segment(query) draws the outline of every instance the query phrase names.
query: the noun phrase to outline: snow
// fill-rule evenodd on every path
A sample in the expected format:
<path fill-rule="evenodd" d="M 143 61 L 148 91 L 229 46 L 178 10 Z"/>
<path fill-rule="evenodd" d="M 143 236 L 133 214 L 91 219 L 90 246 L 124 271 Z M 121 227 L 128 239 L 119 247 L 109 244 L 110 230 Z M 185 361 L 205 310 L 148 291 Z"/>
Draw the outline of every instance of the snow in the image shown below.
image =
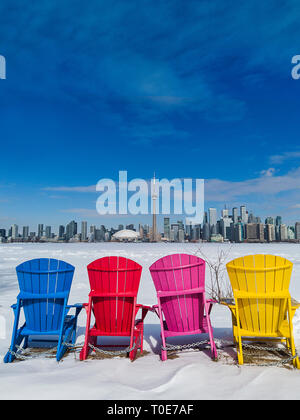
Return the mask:
<path fill-rule="evenodd" d="M 63 259 L 76 267 L 69 303 L 86 302 L 89 291 L 89 286 L 86 268 L 87 264 L 95 259 L 110 255 L 119 255 L 133 259 L 143 266 L 138 302 L 151 305 L 156 303 L 156 295 L 148 268 L 155 260 L 167 254 L 181 252 L 194 254 L 201 244 L 166 244 L 114 243 L 82 244 L 0 244 L 0 399 L 147 399 L 286 399 L 299 399 L 300 379 L 300 370 L 276 367 L 237 366 L 234 361 L 235 350 L 229 348 L 217 363 L 210 360 L 209 351 L 180 353 L 178 358 L 162 362 L 159 357 L 160 339 L 160 328 L 159 321 L 155 314 L 149 313 L 145 322 L 144 349 L 150 353 L 132 363 L 128 359 L 120 358 L 80 362 L 71 353 L 58 364 L 55 359 L 41 358 L 6 364 L 2 360 L 9 346 L 13 321 L 13 315 L 10 305 L 15 303 L 18 292 L 18 286 L 15 271 L 16 265 L 28 259 L 45 257 Z M 220 249 L 230 249 L 228 260 L 244 255 L 258 253 L 267 253 L 286 257 L 295 264 L 290 289 L 293 297 L 300 301 L 300 247 L 296 244 L 241 244 L 232 246 L 227 244 L 206 244 L 201 246 L 207 257 L 215 257 Z M 221 305 L 215 305 L 211 315 L 215 338 L 232 340 L 231 318 L 230 311 Z M 294 331 L 297 347 L 300 354 L 300 309 L 294 317 Z M 86 316 L 83 310 L 79 318 L 77 342 L 83 342 Z M 189 338 L 183 338 L 181 342 L 188 342 Z"/>

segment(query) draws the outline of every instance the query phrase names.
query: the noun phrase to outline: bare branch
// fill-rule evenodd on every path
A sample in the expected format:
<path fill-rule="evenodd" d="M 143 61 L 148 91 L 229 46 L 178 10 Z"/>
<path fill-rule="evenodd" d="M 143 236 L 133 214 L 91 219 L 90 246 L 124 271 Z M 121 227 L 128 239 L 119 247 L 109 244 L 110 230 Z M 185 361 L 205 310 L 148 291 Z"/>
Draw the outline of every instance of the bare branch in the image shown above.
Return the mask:
<path fill-rule="evenodd" d="M 233 245 L 225 251 L 219 248 L 216 259 L 208 258 L 200 246 L 195 253 L 195 255 L 198 255 L 206 261 L 206 264 L 209 269 L 210 283 L 207 287 L 207 289 L 210 298 L 215 300 L 219 302 L 224 299 L 233 299 L 233 294 L 231 286 L 226 275 L 226 263 L 231 252 Z"/>

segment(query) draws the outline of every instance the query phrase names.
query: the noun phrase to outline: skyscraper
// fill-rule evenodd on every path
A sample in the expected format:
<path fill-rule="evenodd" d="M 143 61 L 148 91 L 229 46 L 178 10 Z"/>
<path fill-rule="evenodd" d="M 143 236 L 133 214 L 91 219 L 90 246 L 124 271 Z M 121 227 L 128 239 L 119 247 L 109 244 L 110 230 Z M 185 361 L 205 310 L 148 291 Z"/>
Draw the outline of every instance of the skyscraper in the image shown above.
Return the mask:
<path fill-rule="evenodd" d="M 266 224 L 266 238 L 268 242 L 271 242 L 275 241 L 276 236 L 275 235 L 275 228 L 274 224 Z"/>
<path fill-rule="evenodd" d="M 264 240 L 264 225 L 260 224 L 250 223 L 245 225 L 245 239 L 250 242 L 253 241 L 258 241 L 263 242 Z"/>
<path fill-rule="evenodd" d="M 265 221 L 265 224 L 272 225 L 274 225 L 274 219 L 271 217 L 267 217 Z"/>
<path fill-rule="evenodd" d="M 220 220 L 220 232 L 224 239 L 230 240 L 232 235 L 231 234 L 231 228 L 232 220 L 230 217 L 226 216 Z"/>
<path fill-rule="evenodd" d="M 77 233 L 77 223 L 75 221 L 71 221 L 66 227 L 66 239 L 68 240 L 74 237 Z"/>
<path fill-rule="evenodd" d="M 234 207 L 232 210 L 233 223 L 235 224 L 238 223 L 238 208 Z"/>
<path fill-rule="evenodd" d="M 173 239 L 174 241 L 178 241 L 179 223 L 178 225 L 178 223 L 175 223 L 171 224 L 171 232 L 174 234 L 171 236 L 175 238 Z"/>
<path fill-rule="evenodd" d="M 240 209 L 240 214 L 242 223 L 246 224 L 247 222 L 248 224 L 248 216 L 246 208 L 246 206 L 241 206 Z"/>
<path fill-rule="evenodd" d="M 203 240 L 208 241 L 210 240 L 210 232 L 209 223 L 205 223 L 203 226 L 202 236 Z"/>
<path fill-rule="evenodd" d="M 282 242 L 287 240 L 288 238 L 288 233 L 287 226 L 284 224 L 280 224 L 279 229 L 279 240 L 282 241 Z"/>
<path fill-rule="evenodd" d="M 297 222 L 295 226 L 295 239 L 300 240 L 300 222 Z"/>
<path fill-rule="evenodd" d="M 29 226 L 24 226 L 23 229 L 23 233 L 22 237 L 23 239 L 27 239 L 29 236 Z"/>
<path fill-rule="evenodd" d="M 81 226 L 81 239 L 82 241 L 86 241 L 87 239 L 87 223 L 86 221 L 82 221 Z"/>
<path fill-rule="evenodd" d="M 166 217 L 164 219 L 164 237 L 169 240 L 170 238 L 170 218 Z"/>
<path fill-rule="evenodd" d="M 44 231 L 44 226 L 43 224 L 39 224 L 38 227 L 38 236 L 40 239 L 43 235 Z"/>
<path fill-rule="evenodd" d="M 50 239 L 51 237 L 51 226 L 46 226 L 45 231 L 45 235 L 47 239 Z"/>
<path fill-rule="evenodd" d="M 222 211 L 221 215 L 223 219 L 224 218 L 229 217 L 229 210 L 225 207 Z"/>
<path fill-rule="evenodd" d="M 244 238 L 244 233 L 243 224 L 241 223 L 236 223 L 233 227 L 233 240 L 238 243 L 239 243 L 243 242 Z"/>
<path fill-rule="evenodd" d="M 18 225 L 14 224 L 13 224 L 11 228 L 12 229 L 12 233 L 11 235 L 13 239 L 17 239 L 18 237 Z"/>
<path fill-rule="evenodd" d="M 179 229 L 178 234 L 178 241 L 180 242 L 184 242 L 185 238 L 184 231 L 183 229 Z"/>
<path fill-rule="evenodd" d="M 215 208 L 209 208 L 208 213 L 209 211 L 209 223 L 211 227 L 212 229 L 212 227 L 217 225 L 217 209 Z"/>
<path fill-rule="evenodd" d="M 151 237 L 152 242 L 156 242 L 157 238 L 157 230 L 156 211 L 156 201 L 157 197 L 156 186 L 155 174 L 154 173 L 153 184 L 152 198 L 153 206 L 153 214 L 152 233 L 152 239 Z"/>
<path fill-rule="evenodd" d="M 62 225 L 60 225 L 59 227 L 59 231 L 58 235 L 60 239 L 61 237 L 61 240 L 64 236 L 65 231 L 65 227 Z"/>

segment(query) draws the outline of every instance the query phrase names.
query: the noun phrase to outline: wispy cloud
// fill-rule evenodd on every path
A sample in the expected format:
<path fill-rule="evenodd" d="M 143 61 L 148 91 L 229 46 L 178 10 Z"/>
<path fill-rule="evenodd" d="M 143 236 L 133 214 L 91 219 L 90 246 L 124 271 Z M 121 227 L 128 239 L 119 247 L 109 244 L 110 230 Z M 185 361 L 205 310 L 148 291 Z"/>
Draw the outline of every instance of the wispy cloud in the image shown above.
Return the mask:
<path fill-rule="evenodd" d="M 280 175 L 276 176 L 272 173 L 273 176 L 266 176 L 266 173 L 259 177 L 242 181 L 226 181 L 217 179 L 206 180 L 206 200 L 211 201 L 219 201 L 224 203 L 230 201 L 247 198 L 253 196 L 259 199 L 259 196 L 264 197 L 275 196 L 281 193 L 296 191 L 300 191 L 300 167 L 297 169 L 289 172 L 285 175 Z"/>
<path fill-rule="evenodd" d="M 90 186 L 73 186 L 75 187 L 70 186 L 66 186 L 48 187 L 44 187 L 43 190 L 46 191 L 66 192 L 70 192 L 87 193 L 95 193 L 96 191 L 96 185 L 92 185 Z M 59 196 L 55 196 L 55 198 L 62 198 Z M 53 195 L 52 198 L 54 197 Z"/>
<path fill-rule="evenodd" d="M 270 162 L 273 164 L 281 164 L 288 160 L 290 160 L 295 159 L 300 160 L 300 151 L 294 151 L 292 152 L 285 152 L 281 154 L 271 156 L 270 158 Z"/>
<path fill-rule="evenodd" d="M 220 179 L 209 179 L 205 180 L 205 192 L 207 201 L 216 201 L 225 202 L 252 195 L 274 195 L 285 192 L 292 191 L 300 191 L 300 168 L 290 171 L 284 175 L 276 175 L 277 171 L 273 168 L 261 171 L 259 177 L 238 181 L 228 181 Z M 96 193 L 96 186 L 78 186 L 74 187 L 70 186 L 58 186 L 56 187 L 47 187 L 43 190 L 50 191 L 63 191 L 73 193 Z M 118 192 L 118 181 L 116 181 L 116 189 Z M 72 209 L 79 212 L 83 209 Z M 148 187 L 150 187 L 150 181 L 147 180 Z M 129 178 L 127 182 L 131 182 Z"/>
<path fill-rule="evenodd" d="M 96 210 L 97 209 L 81 208 L 72 208 L 68 209 L 61 209 L 60 212 L 70 214 L 74 214 L 79 215 L 82 217 L 99 217 L 99 215 Z"/>
<path fill-rule="evenodd" d="M 275 172 L 276 174 L 276 169 L 274 168 L 269 168 L 269 169 L 261 171 L 260 174 L 261 176 L 270 177 L 274 176 Z"/>

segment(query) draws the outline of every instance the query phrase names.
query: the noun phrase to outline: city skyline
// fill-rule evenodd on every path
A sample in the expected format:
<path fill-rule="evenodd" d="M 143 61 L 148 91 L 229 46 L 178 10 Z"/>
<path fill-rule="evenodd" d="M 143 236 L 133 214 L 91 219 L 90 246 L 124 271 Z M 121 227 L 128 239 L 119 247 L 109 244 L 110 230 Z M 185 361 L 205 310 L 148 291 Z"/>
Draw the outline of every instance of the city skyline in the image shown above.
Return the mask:
<path fill-rule="evenodd" d="M 153 222 L 153 214 L 145 215 L 132 215 L 128 214 L 124 215 L 99 215 L 96 210 L 90 210 L 90 212 L 85 212 L 84 209 L 78 209 L 78 211 L 73 213 L 67 213 L 61 212 L 55 215 L 55 219 L 59 217 L 59 221 L 53 223 L 53 216 L 48 218 L 39 213 L 38 220 L 48 220 L 48 224 L 53 228 L 58 231 L 60 225 L 62 224 L 67 225 L 71 219 L 82 220 L 86 220 L 91 225 L 108 225 L 115 227 L 121 224 L 125 225 L 142 223 L 151 225 Z M 209 213 L 209 209 L 213 209 L 216 210 L 216 217 L 221 215 L 225 208 L 229 211 L 231 211 L 236 208 L 240 211 L 240 207 L 245 206 L 248 213 L 258 214 L 258 212 L 253 211 L 253 207 L 249 208 L 248 204 L 243 204 L 235 203 L 232 205 L 222 203 L 224 204 L 217 207 L 210 205 L 205 206 L 207 212 Z M 13 218 L 10 224 L 9 219 L 5 214 L 1 214 L 4 217 L 0 217 L 0 228 L 3 228 L 7 230 L 14 224 L 21 226 L 34 226 L 37 222 L 31 223 L 27 222 L 27 217 Z M 163 222 L 164 217 L 169 217 L 173 220 L 177 220 L 179 218 L 186 219 L 185 214 L 170 214 L 168 215 L 159 213 L 156 215 L 157 225 L 159 229 L 163 228 L 164 220 Z M 285 220 L 287 225 L 294 225 L 300 218 L 300 205 L 298 210 L 293 218 L 286 218 L 281 213 L 281 217 Z M 275 211 L 271 211 L 267 213 L 260 214 L 261 219 L 264 220 L 269 217 L 273 217 L 275 219 L 280 214 Z M 0 203 L 0 215 L 1 213 L 1 201 Z"/>
<path fill-rule="evenodd" d="M 285 224 L 281 215 L 274 217 L 268 216 L 265 220 L 249 211 L 246 205 L 240 205 L 229 210 L 225 204 L 219 216 L 216 208 L 209 208 L 204 214 L 203 223 L 199 224 L 185 223 L 174 216 L 173 218 L 164 216 L 162 228 L 157 228 L 155 210 L 152 216 L 152 225 L 142 223 L 125 225 L 119 224 L 117 228 L 90 224 L 86 221 L 80 221 L 81 231 L 77 221 L 73 220 L 66 225 L 60 225 L 57 232 L 52 231 L 52 225 L 37 224 L 37 231 L 31 231 L 30 226 L 22 226 L 22 234 L 17 224 L 13 224 L 8 230 L 0 228 L 0 242 L 37 241 L 70 241 L 97 242 L 113 240 L 113 235 L 119 231 L 125 229 L 138 231 L 141 240 L 152 242 L 164 240 L 175 242 L 194 241 L 221 242 L 225 241 L 234 242 L 269 242 L 300 241 L 300 222 L 296 222 L 292 225 Z M 153 200 L 156 201 L 156 195 L 152 194 Z"/>

